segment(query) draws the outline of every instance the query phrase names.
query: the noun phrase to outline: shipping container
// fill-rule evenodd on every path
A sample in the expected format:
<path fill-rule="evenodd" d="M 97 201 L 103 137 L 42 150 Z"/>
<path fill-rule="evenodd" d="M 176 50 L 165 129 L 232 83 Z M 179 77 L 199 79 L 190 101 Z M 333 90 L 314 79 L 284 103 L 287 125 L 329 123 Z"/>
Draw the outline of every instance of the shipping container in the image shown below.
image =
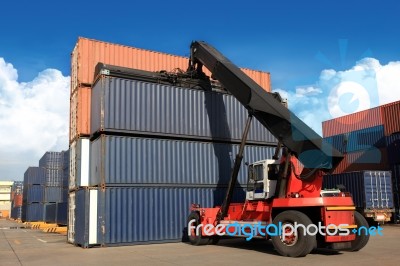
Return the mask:
<path fill-rule="evenodd" d="M 97 81 L 92 90 L 91 132 L 92 136 L 98 132 L 119 132 L 167 136 L 219 141 L 231 141 L 240 142 L 249 112 L 230 94 L 220 92 L 206 91 L 199 89 L 191 89 L 121 78 L 109 77 L 105 76 Z M 267 144 L 276 144 L 277 140 L 259 121 L 253 120 L 247 140 L 248 143 L 257 142 Z"/>
<path fill-rule="evenodd" d="M 14 181 L 12 188 L 12 190 L 14 193 L 15 194 L 22 194 L 23 190 L 23 186 L 24 182 L 22 181 Z"/>
<path fill-rule="evenodd" d="M 70 211 L 75 209 L 75 219 L 74 226 L 75 234 L 71 234 L 70 242 L 85 247 L 93 245 L 125 245 L 146 243 L 182 241 L 187 230 L 186 220 L 192 203 L 197 203 L 205 207 L 220 205 L 225 194 L 225 188 L 199 187 L 117 187 L 106 187 L 105 190 L 89 189 L 81 189 L 76 192 L 76 201 L 72 209 L 70 200 Z M 236 188 L 234 195 L 233 202 L 243 202 L 246 194 L 242 188 Z"/>
<path fill-rule="evenodd" d="M 68 210 L 68 231 L 67 236 L 70 243 L 84 247 L 98 244 L 97 236 L 98 232 L 98 208 L 97 204 L 98 200 L 98 188 L 90 188 L 86 187 L 69 193 Z"/>
<path fill-rule="evenodd" d="M 388 160 L 390 164 L 396 164 L 400 163 L 400 133 L 396 133 L 389 136 L 386 136 L 386 142 L 388 154 Z"/>
<path fill-rule="evenodd" d="M 70 120 L 69 139 L 71 143 L 81 137 L 86 137 L 90 135 L 90 123 L 91 101 L 91 87 L 80 86 L 71 96 L 70 103 Z"/>
<path fill-rule="evenodd" d="M 22 206 L 18 206 L 20 207 L 15 207 L 11 209 L 11 218 L 15 219 L 16 220 L 21 220 L 22 218 Z"/>
<path fill-rule="evenodd" d="M 373 147 L 372 149 L 362 150 L 363 151 L 352 152 L 344 154 L 344 158 L 333 171 L 332 173 L 335 174 L 347 172 L 359 171 L 368 170 L 387 170 L 389 166 L 388 163 L 387 152 L 386 148 L 382 148 L 378 149 Z"/>
<path fill-rule="evenodd" d="M 354 203 L 358 210 L 363 213 L 367 217 L 377 220 L 385 218 L 378 215 L 384 215 L 387 222 L 391 217 L 394 210 L 394 204 L 392 186 L 391 171 L 360 171 L 358 172 L 352 172 L 333 175 L 326 175 L 323 179 L 323 189 L 331 189 L 340 188 L 340 186 L 345 186 L 340 190 L 351 193 Z"/>
<path fill-rule="evenodd" d="M 23 195 L 21 194 L 15 194 L 15 195 L 12 201 L 12 207 L 18 207 L 22 206 L 23 199 Z"/>
<path fill-rule="evenodd" d="M 366 110 L 355 113 L 340 117 L 325 121 L 322 124 L 323 137 L 328 137 L 332 136 L 346 133 L 362 129 L 369 128 L 385 124 L 381 112 L 381 107 L 378 107 L 370 109 Z"/>
<path fill-rule="evenodd" d="M 76 199 L 75 201 L 76 195 L 76 191 L 72 191 L 68 193 L 68 198 L 67 217 L 68 217 L 67 222 L 68 223 L 67 230 L 67 242 L 74 244 L 76 242 L 75 239 L 75 231 L 76 203 Z M 80 204 L 85 204 L 82 200 Z M 82 219 L 78 222 L 83 223 Z M 80 225 L 83 226 L 85 225 Z"/>
<path fill-rule="evenodd" d="M 40 167 L 28 167 L 24 174 L 24 185 L 43 185 L 45 182 L 45 169 Z"/>
<path fill-rule="evenodd" d="M 53 203 L 62 202 L 63 200 L 63 188 L 61 187 L 45 187 L 45 191 L 44 198 L 43 202 L 49 203 Z"/>
<path fill-rule="evenodd" d="M 27 213 L 26 214 L 27 209 L 27 205 L 25 204 L 23 204 L 21 208 L 21 221 L 24 222 L 26 221 L 26 217 Z"/>
<path fill-rule="evenodd" d="M 61 203 L 57 203 L 57 208 L 56 223 L 59 225 L 67 225 L 67 220 L 68 206 L 68 202 L 63 202 Z"/>
<path fill-rule="evenodd" d="M 203 185 L 228 184 L 235 157 L 238 152 L 239 145 L 235 144 L 177 140 L 102 135 L 96 140 L 91 143 L 90 186 L 117 184 L 186 184 Z M 238 182 L 243 185 L 247 183 L 247 168 L 244 162 L 254 162 L 265 159 L 271 159 L 276 147 L 246 145 L 244 152 L 244 158 L 238 178 Z"/>
<path fill-rule="evenodd" d="M 89 175 L 90 153 L 90 142 L 89 138 L 80 138 L 72 142 L 70 146 L 70 163 L 69 172 L 70 170 L 69 177 L 69 189 L 72 190 L 80 187 L 89 185 Z"/>
<path fill-rule="evenodd" d="M 46 152 L 39 161 L 39 167 L 56 169 L 61 168 L 62 168 L 63 164 L 62 152 Z"/>
<path fill-rule="evenodd" d="M 41 203 L 30 203 L 26 205 L 26 221 L 31 222 L 44 221 L 45 208 L 45 204 Z"/>
<path fill-rule="evenodd" d="M 24 191 L 26 191 L 26 196 L 27 194 L 26 201 L 27 203 L 40 202 L 44 202 L 45 191 L 45 187 L 40 185 L 31 185 L 24 188 Z"/>
<path fill-rule="evenodd" d="M 400 112 L 400 101 L 396 101 L 398 102 L 395 102 L 384 105 L 381 107 L 384 119 L 385 133 L 386 136 L 389 136 L 394 133 L 400 133 L 400 120 L 399 116 Z"/>
<path fill-rule="evenodd" d="M 62 168 L 61 167 L 59 168 L 47 168 L 45 169 L 46 175 L 46 177 L 44 185 L 47 186 L 59 187 L 63 185 L 63 176 L 64 172 Z"/>
<path fill-rule="evenodd" d="M 45 204 L 45 208 L 44 221 L 47 223 L 56 223 L 57 208 L 57 204 L 56 203 L 52 203 L 50 204 Z"/>
<path fill-rule="evenodd" d="M 384 127 L 381 125 L 375 127 L 362 129 L 351 132 L 338 135 L 331 136 L 324 139 L 334 147 L 343 153 L 369 149 L 374 147 L 379 148 L 385 147 Z"/>
<path fill-rule="evenodd" d="M 392 175 L 393 190 L 394 196 L 394 200 L 395 204 L 396 212 L 395 222 L 400 222 L 400 164 L 393 164 L 395 165 L 391 165 Z"/>
<path fill-rule="evenodd" d="M 186 70 L 189 62 L 187 57 L 178 56 L 164 53 L 110 43 L 79 37 L 71 55 L 71 94 L 79 85 L 91 85 L 93 81 L 94 70 L 97 63 L 101 62 L 112 65 L 150 71 L 159 71 L 163 70 L 171 72 L 177 69 Z M 270 91 L 270 73 L 242 68 L 243 72 L 247 75 L 267 91 Z M 210 75 L 210 72 L 203 68 L 207 75 Z"/>

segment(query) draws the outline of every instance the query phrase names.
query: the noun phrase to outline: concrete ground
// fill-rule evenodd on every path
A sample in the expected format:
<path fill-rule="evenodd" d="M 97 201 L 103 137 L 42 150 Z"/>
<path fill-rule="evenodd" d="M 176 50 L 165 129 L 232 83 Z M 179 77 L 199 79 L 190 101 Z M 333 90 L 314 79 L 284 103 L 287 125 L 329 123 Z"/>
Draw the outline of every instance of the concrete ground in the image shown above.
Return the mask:
<path fill-rule="evenodd" d="M 66 237 L 53 233 L 44 233 L 39 230 L 20 228 L 24 224 L 19 224 L 13 221 L 5 220 L 0 220 L 0 265 L 55 265 L 59 266 L 66 265 L 120 265 L 124 264 L 129 265 L 235 265 L 241 264 L 252 265 L 339 265 L 400 265 L 400 226 L 392 225 L 386 225 L 383 230 L 384 236 L 371 237 L 367 246 L 359 252 L 334 252 L 327 250 L 319 250 L 302 258 L 288 258 L 277 255 L 270 241 L 260 241 L 248 242 L 243 239 L 233 239 L 221 240 L 217 246 L 194 246 L 184 243 L 157 244 L 117 247 L 83 249 L 66 243 Z"/>

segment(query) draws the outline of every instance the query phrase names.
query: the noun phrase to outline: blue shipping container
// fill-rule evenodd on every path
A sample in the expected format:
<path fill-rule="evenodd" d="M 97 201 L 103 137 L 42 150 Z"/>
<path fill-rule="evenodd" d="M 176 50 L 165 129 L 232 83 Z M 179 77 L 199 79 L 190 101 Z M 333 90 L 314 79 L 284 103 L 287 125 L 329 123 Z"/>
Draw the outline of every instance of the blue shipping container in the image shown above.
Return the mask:
<path fill-rule="evenodd" d="M 352 172 L 339 174 L 325 175 L 323 179 L 323 188 L 331 189 L 335 188 L 339 185 L 344 185 L 346 189 L 344 191 L 351 192 L 355 206 L 364 210 L 371 209 L 390 209 L 394 208 L 391 172 L 389 171 L 360 171 L 358 172 Z"/>
<path fill-rule="evenodd" d="M 46 152 L 39 161 L 39 167 L 48 168 L 62 168 L 63 164 L 62 152 Z"/>
<path fill-rule="evenodd" d="M 53 203 L 62 202 L 64 198 L 63 193 L 63 188 L 61 187 L 45 187 L 45 191 L 44 202 L 51 203 Z"/>
<path fill-rule="evenodd" d="M 54 223 L 56 222 L 57 208 L 57 204 L 53 203 L 51 204 L 46 204 L 45 207 L 45 217 L 44 221 L 48 223 Z"/>
<path fill-rule="evenodd" d="M 186 221 L 190 211 L 191 203 L 197 203 L 205 207 L 213 207 L 222 203 L 226 189 L 220 188 L 204 188 L 142 187 L 106 187 L 105 191 L 94 189 L 81 189 L 75 192 L 75 200 L 70 201 L 70 212 L 75 209 L 74 225 L 70 228 L 74 227 L 74 240 L 69 239 L 69 241 L 85 247 L 96 244 L 109 245 L 122 245 L 142 243 L 181 241 L 186 232 Z M 234 194 L 233 202 L 243 202 L 245 197 L 245 189 L 237 188 Z M 75 206 L 71 206 L 72 201 Z"/>
<path fill-rule="evenodd" d="M 45 171 L 43 168 L 37 167 L 28 167 L 24 174 L 24 185 L 43 185 L 45 182 Z"/>
<path fill-rule="evenodd" d="M 40 185 L 32 185 L 25 187 L 24 190 L 26 192 L 27 198 L 26 196 L 26 201 L 27 203 L 40 202 L 44 202 L 44 187 Z"/>
<path fill-rule="evenodd" d="M 374 148 L 380 148 L 385 147 L 384 129 L 383 125 L 363 129 L 355 131 L 349 133 L 332 136 L 325 138 L 325 140 L 342 153 L 347 152 L 352 152 Z"/>
<path fill-rule="evenodd" d="M 46 175 L 45 186 L 63 186 L 64 170 L 61 168 L 47 168 L 45 169 Z"/>
<path fill-rule="evenodd" d="M 26 205 L 26 221 L 31 222 L 44 221 L 45 208 L 45 204 L 41 203 L 31 203 Z"/>
<path fill-rule="evenodd" d="M 396 133 L 389 136 L 386 136 L 386 142 L 388 154 L 388 160 L 390 164 L 396 164 L 400 163 L 400 133 Z"/>
<path fill-rule="evenodd" d="M 15 219 L 18 220 L 16 219 L 21 219 L 22 217 L 22 208 L 21 206 L 19 207 L 13 207 L 11 210 L 11 218 Z"/>
<path fill-rule="evenodd" d="M 91 135 L 100 132 L 115 132 L 136 133 L 148 135 L 164 135 L 178 137 L 211 140 L 233 141 L 240 142 L 248 115 L 248 111 L 230 94 L 219 92 L 206 91 L 199 89 L 191 89 L 127 79 L 112 77 L 102 77 L 92 87 L 91 106 Z M 276 144 L 277 140 L 269 131 L 256 120 L 253 120 L 248 137 L 248 143 L 256 142 Z"/>
<path fill-rule="evenodd" d="M 63 202 L 61 203 L 57 203 L 57 207 L 56 222 L 59 225 L 67 225 L 67 220 L 68 206 L 68 202 Z"/>
<path fill-rule="evenodd" d="M 239 147 L 237 144 L 159 139 L 113 136 L 101 135 L 101 137 L 91 143 L 90 186 L 94 186 L 102 184 L 136 184 L 140 183 L 147 184 L 199 184 L 206 185 L 227 184 L 230 178 L 232 166 Z M 247 182 L 247 169 L 245 162 L 255 162 L 260 160 L 272 158 L 276 147 L 246 145 L 244 153 L 244 158 L 238 178 L 238 183 L 244 186 Z"/>

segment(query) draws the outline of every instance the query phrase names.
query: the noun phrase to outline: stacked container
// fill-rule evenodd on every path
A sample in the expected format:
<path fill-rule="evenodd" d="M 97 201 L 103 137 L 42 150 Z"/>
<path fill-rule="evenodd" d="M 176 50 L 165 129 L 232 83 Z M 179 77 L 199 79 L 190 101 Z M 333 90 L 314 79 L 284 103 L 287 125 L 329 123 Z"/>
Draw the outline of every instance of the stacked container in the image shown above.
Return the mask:
<path fill-rule="evenodd" d="M 68 242 L 85 247 L 93 245 L 123 245 L 141 243 L 178 241 L 182 239 L 186 220 L 191 203 L 199 203 L 204 206 L 213 206 L 221 204 L 248 113 L 232 96 L 224 92 L 206 91 L 199 86 L 188 86 L 161 81 L 159 73 L 134 70 L 104 65 L 95 72 L 94 61 L 151 71 L 185 69 L 188 62 L 186 58 L 83 39 L 79 39 L 72 56 L 72 72 L 71 91 L 78 91 L 86 86 L 91 86 L 90 110 L 90 123 L 71 122 L 71 124 L 89 125 L 89 131 L 73 135 L 70 146 L 71 152 L 70 178 Z M 249 135 L 249 145 L 245 151 L 245 160 L 250 162 L 273 157 L 275 138 L 255 120 Z M 246 171 L 244 165 L 239 175 L 239 182 L 233 200 L 244 201 L 244 187 L 246 183 Z M 246 70 L 247 74 L 269 91 L 269 73 Z M 124 57 L 115 57 L 120 53 L 124 53 Z"/>
<path fill-rule="evenodd" d="M 13 188 L 12 186 L 11 198 L 12 202 L 11 207 L 11 218 L 15 219 L 16 220 L 21 220 L 22 216 L 22 212 L 23 194 L 23 182 L 21 181 L 14 181 Z"/>
<path fill-rule="evenodd" d="M 392 181 L 394 197 L 394 204 L 396 208 L 396 212 L 395 221 L 400 220 L 399 212 L 400 202 L 400 189 L 399 185 L 400 177 L 399 171 L 400 167 L 400 123 L 399 119 L 400 109 L 400 101 L 391 103 L 367 110 L 323 122 L 323 135 L 325 139 L 342 152 L 345 153 L 345 157 L 333 173 L 338 174 L 346 172 L 368 170 L 388 170 L 392 171 Z"/>
<path fill-rule="evenodd" d="M 58 222 L 56 216 L 57 211 L 52 211 L 52 207 L 54 204 L 56 210 L 59 203 L 67 201 L 68 197 L 68 189 L 67 185 L 68 181 L 69 165 L 69 151 L 64 151 L 62 152 L 46 152 L 39 161 L 39 167 L 29 167 L 26 171 L 24 175 L 23 202 L 22 211 L 22 220 L 31 222 L 36 221 L 44 221 L 54 223 Z M 67 212 L 64 203 L 64 211 Z"/>

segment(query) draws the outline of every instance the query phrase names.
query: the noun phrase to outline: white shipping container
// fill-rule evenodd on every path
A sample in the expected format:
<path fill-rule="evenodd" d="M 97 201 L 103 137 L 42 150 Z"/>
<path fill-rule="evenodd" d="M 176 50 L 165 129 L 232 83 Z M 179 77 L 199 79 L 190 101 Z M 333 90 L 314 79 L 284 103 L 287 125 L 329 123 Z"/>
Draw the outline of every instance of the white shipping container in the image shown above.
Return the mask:
<path fill-rule="evenodd" d="M 69 171 L 70 169 L 69 184 L 69 189 L 71 190 L 76 189 L 80 187 L 89 185 L 89 173 L 90 151 L 90 143 L 89 138 L 80 138 L 70 144 L 70 164 Z"/>

